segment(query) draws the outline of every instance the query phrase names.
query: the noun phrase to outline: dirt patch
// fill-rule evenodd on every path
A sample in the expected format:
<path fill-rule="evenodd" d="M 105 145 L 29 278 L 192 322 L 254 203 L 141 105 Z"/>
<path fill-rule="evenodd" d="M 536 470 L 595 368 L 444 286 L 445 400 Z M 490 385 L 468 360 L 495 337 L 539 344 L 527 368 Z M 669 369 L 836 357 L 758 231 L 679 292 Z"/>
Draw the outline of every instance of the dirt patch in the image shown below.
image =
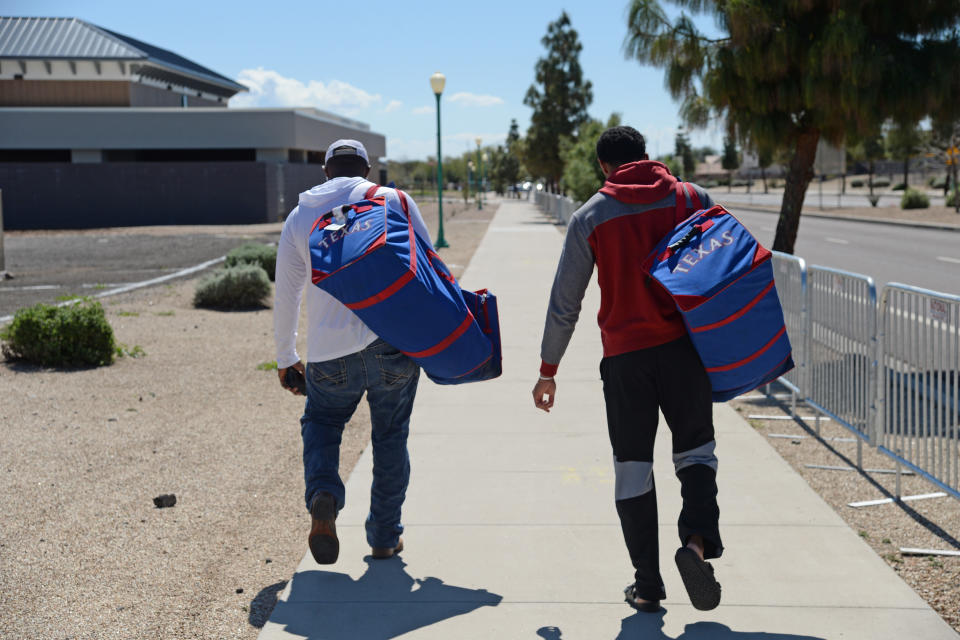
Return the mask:
<path fill-rule="evenodd" d="M 14 362 L 0 363 L 0 423 L 4 428 L 4 445 L 0 451 L 4 513 L 0 523 L 0 628 L 17 630 L 17 636 L 37 638 L 255 638 L 304 551 L 309 521 L 304 505 L 299 420 L 304 404 L 280 388 L 275 372 L 266 367 L 274 358 L 271 309 L 232 313 L 195 309 L 191 304 L 195 280 L 187 280 L 102 299 L 118 341 L 144 349 L 144 358 L 122 358 L 110 367 L 70 371 L 46 370 Z M 439 252 L 457 275 L 462 274 L 496 210 L 490 204 L 481 212 L 444 203 L 445 231 L 450 248 Z M 369 414 L 364 402 L 344 433 L 340 470 L 347 477 L 369 440 Z M 227 228 L 238 236 L 278 232 L 279 228 L 250 228 Z M 431 232 L 436 222 L 436 204 L 420 205 Z M 176 506 L 156 508 L 154 497 L 174 493 Z M 109 232 L 146 235 L 144 227 Z M 104 229 L 62 234 L 105 234 Z M 156 230 L 163 236 L 174 235 L 167 226 Z"/>

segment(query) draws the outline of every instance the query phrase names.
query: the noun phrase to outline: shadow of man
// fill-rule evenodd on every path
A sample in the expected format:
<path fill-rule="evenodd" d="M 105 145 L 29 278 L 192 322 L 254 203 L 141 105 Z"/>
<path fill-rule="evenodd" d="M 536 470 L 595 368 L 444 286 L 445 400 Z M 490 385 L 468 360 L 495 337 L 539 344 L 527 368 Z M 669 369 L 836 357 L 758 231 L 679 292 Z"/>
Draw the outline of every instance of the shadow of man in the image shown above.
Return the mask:
<path fill-rule="evenodd" d="M 436 577 L 414 578 L 405 571 L 406 565 L 399 556 L 386 560 L 374 560 L 369 556 L 364 559 L 368 566 L 364 574 L 356 581 L 346 574 L 315 570 L 299 573 L 294 576 L 287 599 L 277 603 L 270 621 L 284 626 L 286 631 L 315 640 L 324 639 L 354 639 L 385 640 L 457 616 L 466 614 L 484 606 L 497 606 L 503 597 L 481 589 L 472 589 L 448 585 Z"/>
<path fill-rule="evenodd" d="M 663 633 L 664 617 L 666 610 L 662 609 L 658 614 L 638 613 L 623 619 L 621 625 L 621 630 L 616 640 L 642 639 L 647 640 L 825 640 L 819 637 L 771 632 L 742 632 L 734 631 L 725 625 L 714 622 L 698 622 L 686 625 L 682 634 L 673 639 Z"/>

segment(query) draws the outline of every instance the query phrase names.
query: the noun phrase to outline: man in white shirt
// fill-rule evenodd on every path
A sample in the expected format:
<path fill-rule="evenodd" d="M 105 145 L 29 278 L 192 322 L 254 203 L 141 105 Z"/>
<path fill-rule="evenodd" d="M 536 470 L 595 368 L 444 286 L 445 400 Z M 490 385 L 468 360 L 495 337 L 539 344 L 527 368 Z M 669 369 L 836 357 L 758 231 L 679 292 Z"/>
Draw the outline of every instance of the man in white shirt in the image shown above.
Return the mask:
<path fill-rule="evenodd" d="M 301 426 L 307 506 L 313 522 L 308 539 L 313 558 L 320 564 L 334 564 L 339 554 L 339 544 L 335 527 L 336 514 L 344 507 L 345 489 L 339 474 L 339 451 L 343 428 L 353 414 L 365 391 L 370 408 L 374 462 L 370 510 L 366 522 L 366 534 L 374 558 L 389 558 L 403 549 L 401 512 L 410 473 L 407 445 L 409 422 L 419 377 L 419 367 L 414 361 L 379 338 L 349 309 L 310 282 L 309 234 L 316 219 L 340 205 L 364 200 L 375 193 L 400 206 L 397 192 L 365 180 L 370 168 L 365 146 L 354 140 L 337 140 L 326 151 L 324 169 L 329 180 L 300 194 L 299 201 L 284 223 L 277 254 L 274 326 L 279 379 L 283 388 L 300 395 L 287 381 L 288 368 L 306 377 L 306 404 Z M 297 327 L 303 290 L 307 290 L 308 350 L 305 369 L 296 350 Z M 416 204 L 407 196 L 409 211 L 415 232 L 429 244 L 429 234 Z"/>

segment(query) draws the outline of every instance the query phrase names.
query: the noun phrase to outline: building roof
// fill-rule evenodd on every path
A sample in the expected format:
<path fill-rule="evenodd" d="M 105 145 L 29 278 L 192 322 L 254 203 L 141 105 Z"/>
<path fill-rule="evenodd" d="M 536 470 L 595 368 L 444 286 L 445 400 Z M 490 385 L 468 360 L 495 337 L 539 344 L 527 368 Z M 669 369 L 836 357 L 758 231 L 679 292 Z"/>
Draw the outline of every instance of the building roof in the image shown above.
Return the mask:
<path fill-rule="evenodd" d="M 216 92 L 230 95 L 247 90 L 245 86 L 173 52 L 103 28 L 76 18 L 30 17 L 0 17 L 0 58 L 53 60 L 62 59 L 116 60 L 130 62 L 134 73 L 165 81 L 176 81 L 177 77 L 190 79 L 208 89 L 217 88 Z"/>

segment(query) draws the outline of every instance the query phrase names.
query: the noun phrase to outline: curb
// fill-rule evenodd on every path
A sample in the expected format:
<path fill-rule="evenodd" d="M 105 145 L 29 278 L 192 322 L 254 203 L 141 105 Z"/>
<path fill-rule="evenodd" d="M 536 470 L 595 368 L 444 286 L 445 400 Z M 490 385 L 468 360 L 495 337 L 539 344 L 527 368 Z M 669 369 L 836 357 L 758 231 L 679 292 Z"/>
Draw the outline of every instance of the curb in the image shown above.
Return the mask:
<path fill-rule="evenodd" d="M 876 224 L 883 224 L 895 226 L 919 228 L 960 232 L 960 224 L 939 223 L 918 221 L 908 221 L 885 219 L 866 218 L 855 216 L 832 215 L 814 211 L 801 210 L 801 216 L 817 218 Z M 749 206 L 742 206 L 731 203 L 730 208 L 779 215 L 779 211 Z"/>

